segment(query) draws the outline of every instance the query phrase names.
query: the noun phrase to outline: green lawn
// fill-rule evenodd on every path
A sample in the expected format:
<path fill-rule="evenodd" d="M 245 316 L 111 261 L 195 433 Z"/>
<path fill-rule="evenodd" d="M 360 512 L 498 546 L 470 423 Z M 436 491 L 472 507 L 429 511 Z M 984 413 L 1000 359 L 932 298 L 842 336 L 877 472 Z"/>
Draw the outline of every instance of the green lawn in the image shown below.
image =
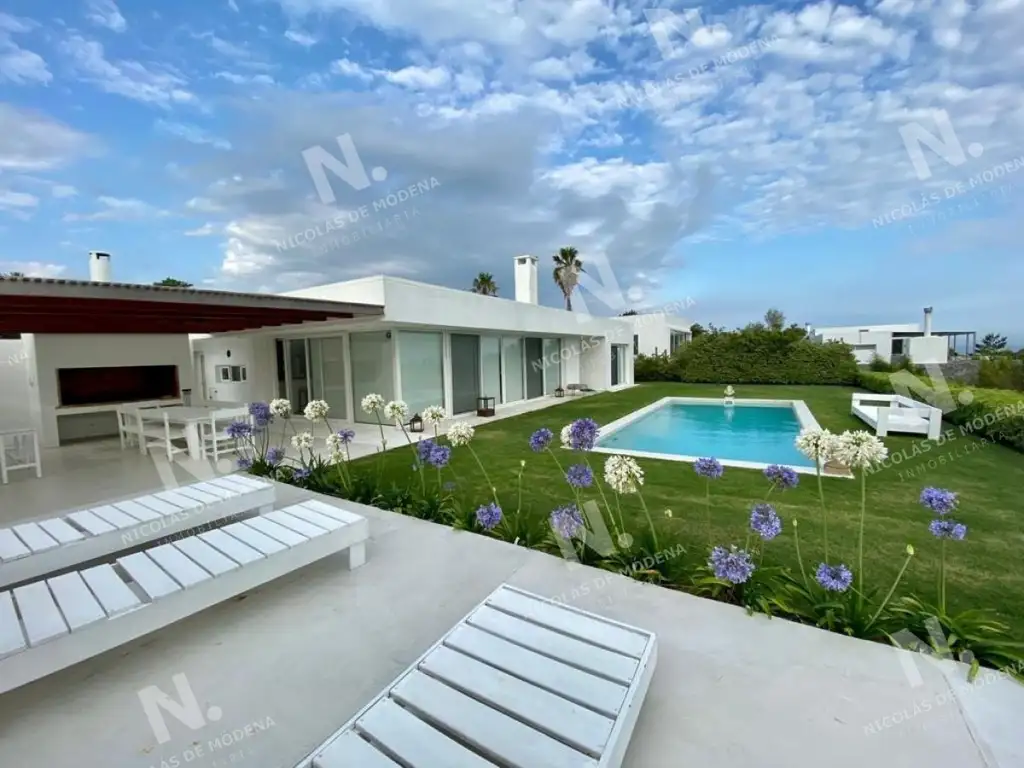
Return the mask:
<path fill-rule="evenodd" d="M 949 611 L 992 608 L 1011 626 L 1017 639 L 1024 638 L 1024 570 L 1013 565 L 1024 543 L 1019 515 L 1024 481 L 1024 456 L 1007 448 L 983 442 L 953 427 L 956 438 L 915 456 L 916 437 L 885 438 L 890 454 L 905 451 L 907 460 L 869 476 L 865 566 L 868 584 L 889 586 L 903 561 L 907 543 L 918 551 L 905 577 L 905 588 L 934 603 L 939 545 L 926 528 L 932 516 L 916 502 L 922 488 L 931 484 L 960 493 L 960 520 L 970 527 L 966 541 L 948 543 Z M 527 441 L 536 428 L 549 427 L 557 436 L 562 426 L 579 417 L 590 417 L 604 425 L 664 396 L 721 396 L 721 385 L 647 384 L 623 392 L 599 394 L 477 428 L 473 445 L 497 488 L 505 513 L 516 510 L 516 477 L 525 458 L 521 505 L 530 515 L 547 515 L 553 507 L 573 499 L 551 456 L 531 452 Z M 704 482 L 689 463 L 640 460 L 647 477 L 643 493 L 666 539 L 682 539 L 692 558 L 705 557 Z M 820 513 L 814 476 L 802 475 L 800 487 L 771 497 L 784 521 L 784 533 L 767 545 L 766 562 L 797 567 L 791 521 L 799 518 L 801 550 L 809 570 L 821 559 Z M 751 505 L 763 499 L 768 486 L 760 471 L 726 468 L 724 478 L 711 483 L 714 542 L 744 544 Z M 736 394 L 741 397 L 803 399 L 822 426 L 836 432 L 866 426 L 849 414 L 851 388 L 802 386 L 742 386 Z M 833 560 L 856 566 L 860 480 L 829 478 L 824 480 Z M 456 494 L 465 504 L 482 504 L 490 499 L 489 487 L 466 449 L 457 449 L 445 479 L 459 478 Z M 404 487 L 412 478 L 409 448 L 387 452 L 385 470 L 389 478 Z M 593 454 L 590 460 L 598 474 L 605 455 Z M 627 515 L 642 515 L 638 503 L 627 506 Z M 664 509 L 672 509 L 672 519 L 664 518 Z"/>

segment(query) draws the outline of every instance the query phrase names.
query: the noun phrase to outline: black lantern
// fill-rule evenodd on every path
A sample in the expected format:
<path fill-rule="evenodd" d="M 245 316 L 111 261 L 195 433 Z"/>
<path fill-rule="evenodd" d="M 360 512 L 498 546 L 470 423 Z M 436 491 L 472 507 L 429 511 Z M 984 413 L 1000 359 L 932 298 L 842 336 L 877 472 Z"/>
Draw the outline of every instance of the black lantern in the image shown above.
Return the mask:
<path fill-rule="evenodd" d="M 564 397 L 565 391 L 562 387 L 559 386 L 554 392 L 555 397 L 559 398 Z"/>
<path fill-rule="evenodd" d="M 423 432 L 424 428 L 423 420 L 417 412 L 410 420 L 409 423 L 410 432 L 419 433 Z"/>

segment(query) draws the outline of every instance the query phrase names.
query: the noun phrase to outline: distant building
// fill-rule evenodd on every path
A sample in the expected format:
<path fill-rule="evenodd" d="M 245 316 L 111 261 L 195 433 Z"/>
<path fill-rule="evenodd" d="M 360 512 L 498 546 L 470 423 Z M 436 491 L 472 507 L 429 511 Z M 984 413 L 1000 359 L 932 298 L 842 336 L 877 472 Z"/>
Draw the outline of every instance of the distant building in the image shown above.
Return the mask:
<path fill-rule="evenodd" d="M 932 307 L 926 307 L 922 323 L 825 327 L 809 329 L 809 336 L 820 342 L 841 341 L 849 344 L 858 363 L 868 365 L 877 357 L 888 363 L 893 363 L 904 357 L 916 365 L 941 364 L 948 362 L 951 352 L 967 355 L 974 353 L 975 331 L 932 331 Z M 958 350 L 958 345 L 962 341 L 963 351 Z"/>

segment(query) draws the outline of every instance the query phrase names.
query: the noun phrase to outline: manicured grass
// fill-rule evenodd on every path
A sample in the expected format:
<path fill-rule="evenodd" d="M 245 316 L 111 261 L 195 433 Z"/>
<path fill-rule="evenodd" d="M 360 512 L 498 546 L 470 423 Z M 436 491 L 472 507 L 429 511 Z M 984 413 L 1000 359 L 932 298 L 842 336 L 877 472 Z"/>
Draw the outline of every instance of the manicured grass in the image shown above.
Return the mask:
<path fill-rule="evenodd" d="M 866 584 L 887 590 L 904 559 L 907 543 L 917 550 L 899 593 L 913 592 L 928 602 L 935 602 L 939 544 L 927 531 L 932 515 L 917 503 L 922 487 L 933 485 L 960 493 L 960 511 L 955 517 L 969 527 L 967 540 L 946 545 L 949 612 L 978 608 L 994 609 L 1011 626 L 1016 639 L 1024 639 L 1024 570 L 1014 565 L 1024 544 L 1020 515 L 1024 476 L 1024 455 L 978 439 L 951 426 L 956 437 L 940 445 L 909 437 L 884 438 L 891 453 L 905 458 L 868 476 L 865 559 Z M 562 426 L 577 418 L 589 417 L 604 425 L 664 396 L 721 396 L 721 385 L 647 384 L 626 391 L 589 396 L 477 428 L 472 447 L 483 461 L 507 515 L 517 507 L 517 479 L 523 459 L 522 508 L 525 514 L 547 516 L 552 508 L 573 499 L 551 456 L 531 452 L 527 440 L 536 429 L 547 426 L 557 436 Z M 705 480 L 696 476 L 690 463 L 640 460 L 647 477 L 642 493 L 654 515 L 663 547 L 683 542 L 691 559 L 706 559 Z M 799 518 L 800 544 L 806 566 L 812 571 L 822 557 L 821 519 L 815 477 L 802 474 L 799 488 L 771 496 L 784 522 L 783 534 L 766 545 L 765 563 L 797 566 L 792 521 Z M 744 544 L 751 505 L 764 499 L 768 486 L 760 471 L 726 468 L 724 476 L 711 485 L 712 537 L 715 544 Z M 849 413 L 851 388 L 812 386 L 745 386 L 738 388 L 737 397 L 803 399 L 822 426 L 835 432 L 866 427 Z M 824 482 L 833 562 L 841 561 L 856 568 L 861 480 L 826 478 Z M 444 479 L 457 481 L 456 494 L 463 504 L 475 506 L 490 500 L 490 488 L 468 450 L 456 448 Z M 411 452 L 406 446 L 385 454 L 385 476 L 402 487 L 413 481 Z M 634 500 L 624 507 L 627 517 L 645 525 L 639 504 Z M 599 476 L 606 455 L 593 453 L 589 460 Z M 564 465 L 572 462 L 572 454 L 556 448 Z M 364 466 L 377 460 L 369 457 L 356 463 Z"/>

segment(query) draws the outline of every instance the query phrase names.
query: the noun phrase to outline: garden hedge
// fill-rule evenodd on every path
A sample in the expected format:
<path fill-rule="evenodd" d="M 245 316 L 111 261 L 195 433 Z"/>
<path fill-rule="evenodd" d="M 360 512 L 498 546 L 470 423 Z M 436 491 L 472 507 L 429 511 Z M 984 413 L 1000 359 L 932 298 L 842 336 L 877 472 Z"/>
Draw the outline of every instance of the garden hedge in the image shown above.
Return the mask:
<path fill-rule="evenodd" d="M 917 399 L 927 401 L 945 410 L 951 405 L 957 406 L 943 414 L 944 420 L 960 427 L 961 432 L 970 434 L 1008 446 L 1024 453 L 1024 394 L 1010 390 L 978 388 L 946 381 L 950 397 L 942 399 L 921 394 L 910 393 Z M 858 374 L 858 383 L 861 388 L 871 391 L 888 394 L 896 393 L 891 374 L 863 371 Z M 927 376 L 917 376 L 923 386 L 932 389 L 938 389 Z M 962 396 L 969 391 L 970 397 Z"/>

